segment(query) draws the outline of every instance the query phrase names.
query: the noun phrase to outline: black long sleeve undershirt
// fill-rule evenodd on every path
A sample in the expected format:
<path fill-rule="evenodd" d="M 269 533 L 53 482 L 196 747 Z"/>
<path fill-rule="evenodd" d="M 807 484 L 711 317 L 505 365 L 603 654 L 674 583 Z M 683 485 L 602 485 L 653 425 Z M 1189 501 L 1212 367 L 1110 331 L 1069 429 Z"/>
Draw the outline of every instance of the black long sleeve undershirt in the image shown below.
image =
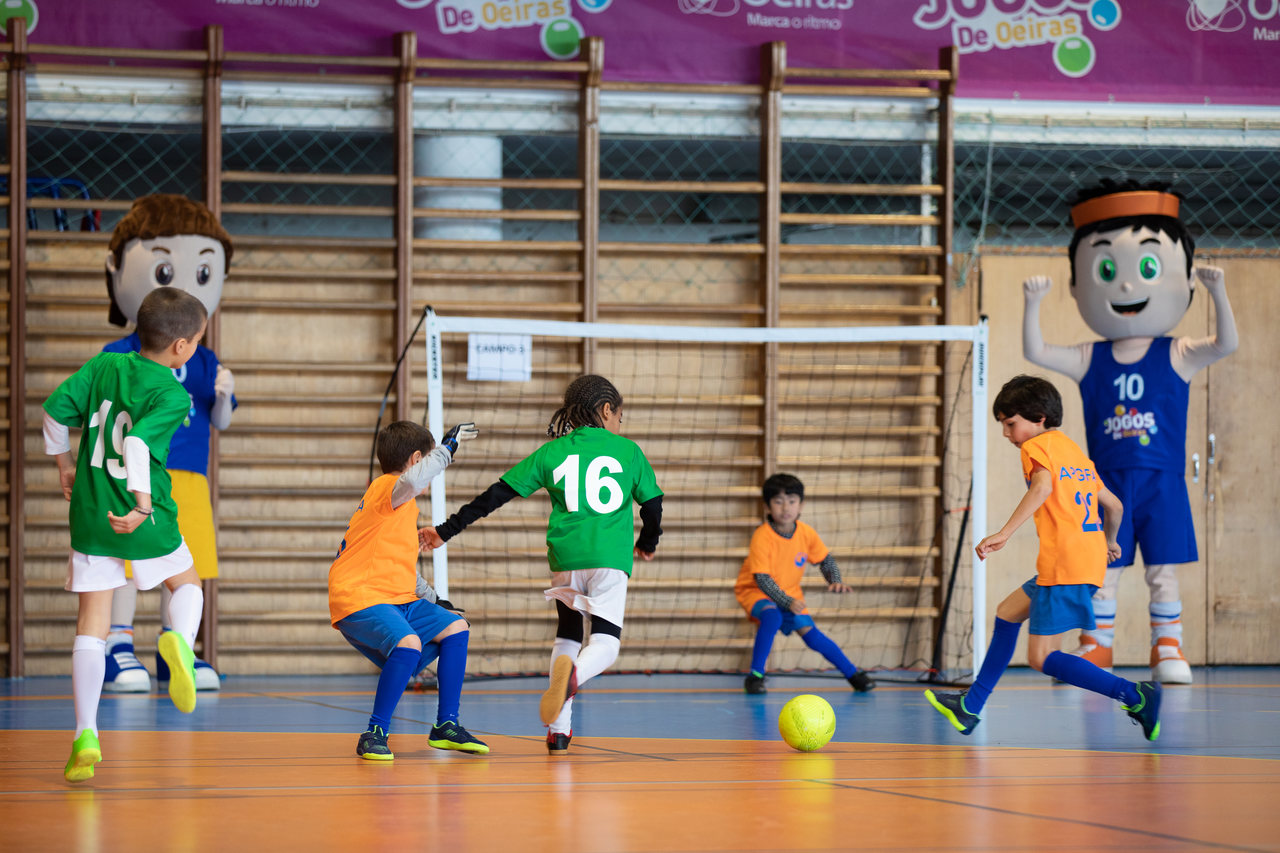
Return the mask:
<path fill-rule="evenodd" d="M 452 514 L 447 520 L 436 527 L 436 531 L 443 541 L 448 541 L 472 523 L 490 514 L 514 498 L 519 494 L 504 481 L 498 480 L 484 492 Z M 640 504 L 639 512 L 642 522 L 642 528 L 635 547 L 644 552 L 652 553 L 656 550 L 661 533 L 662 499 L 660 495 Z"/>
<path fill-rule="evenodd" d="M 443 541 L 447 541 L 475 521 L 490 514 L 517 496 L 517 492 L 504 481 L 498 480 L 484 492 L 452 514 L 447 520 L 436 527 L 436 531 Z"/>
<path fill-rule="evenodd" d="M 646 553 L 655 553 L 662 531 L 660 526 L 662 514 L 662 496 L 658 495 L 641 504 L 639 508 L 639 515 L 643 525 L 634 548 Z"/>

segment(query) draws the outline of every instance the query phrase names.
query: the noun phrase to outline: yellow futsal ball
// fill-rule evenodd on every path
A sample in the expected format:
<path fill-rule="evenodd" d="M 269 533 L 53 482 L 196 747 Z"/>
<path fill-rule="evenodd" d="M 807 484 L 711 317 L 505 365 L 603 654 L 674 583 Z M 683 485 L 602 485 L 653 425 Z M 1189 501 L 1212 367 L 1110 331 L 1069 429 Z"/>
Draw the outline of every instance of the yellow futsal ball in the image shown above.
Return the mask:
<path fill-rule="evenodd" d="M 808 752 L 820 749 L 828 743 L 834 735 L 836 721 L 833 707 L 819 695 L 803 694 L 793 698 L 784 705 L 778 719 L 779 731 L 784 741 L 796 750 Z"/>

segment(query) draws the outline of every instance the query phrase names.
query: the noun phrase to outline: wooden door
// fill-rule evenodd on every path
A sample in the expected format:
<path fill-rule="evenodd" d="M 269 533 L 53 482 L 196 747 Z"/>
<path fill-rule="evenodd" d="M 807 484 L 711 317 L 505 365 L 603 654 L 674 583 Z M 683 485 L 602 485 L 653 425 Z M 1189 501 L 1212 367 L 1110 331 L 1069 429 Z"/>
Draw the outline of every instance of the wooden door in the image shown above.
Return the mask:
<path fill-rule="evenodd" d="M 1280 290 L 1276 286 L 1279 263 L 1274 260 L 1229 260 L 1216 263 L 1223 268 L 1240 338 L 1239 351 L 1209 368 L 1208 433 L 1214 436 L 1212 447 L 1206 436 L 1199 452 L 1206 461 L 1209 532 L 1202 550 L 1208 552 L 1208 662 L 1227 664 L 1274 664 L 1280 661 L 1280 595 L 1275 574 L 1276 509 L 1280 504 L 1280 485 L 1275 474 L 1280 455 L 1276 439 L 1276 366 L 1280 358 L 1280 338 L 1274 325 L 1280 314 Z"/>

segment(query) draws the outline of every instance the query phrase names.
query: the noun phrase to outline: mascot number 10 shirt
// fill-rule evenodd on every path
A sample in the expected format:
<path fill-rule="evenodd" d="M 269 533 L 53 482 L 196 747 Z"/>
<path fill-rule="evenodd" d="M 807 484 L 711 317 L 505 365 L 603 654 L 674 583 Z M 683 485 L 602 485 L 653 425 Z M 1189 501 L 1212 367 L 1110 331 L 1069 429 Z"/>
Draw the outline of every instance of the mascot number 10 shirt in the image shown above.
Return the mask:
<path fill-rule="evenodd" d="M 662 495 L 652 467 L 637 444 L 604 428 L 583 426 L 562 437 L 549 441 L 502 476 L 502 480 L 523 498 L 545 487 L 553 503 L 546 536 L 551 571 L 605 568 L 616 568 L 631 575 L 635 534 L 632 502 L 641 503 Z"/>
<path fill-rule="evenodd" d="M 1033 515 L 1040 545 L 1037 561 L 1037 584 L 1043 586 L 1082 584 L 1103 585 L 1107 563 L 1107 548 L 1098 499 L 1101 483 L 1093 463 L 1075 442 L 1055 428 L 1023 442 L 1020 449 L 1023 474 L 1029 485 L 1034 468 L 1038 465 L 1048 470 L 1052 478 L 1052 492 Z"/>
<path fill-rule="evenodd" d="M 1181 472 L 1185 464 L 1186 425 L 1190 386 L 1173 368 L 1171 358 L 1172 338 L 1162 337 L 1153 340 L 1143 358 L 1131 365 L 1115 362 L 1110 341 L 1095 342 L 1089 368 L 1080 384 L 1089 454 L 1101 470 L 1148 469 Z"/>

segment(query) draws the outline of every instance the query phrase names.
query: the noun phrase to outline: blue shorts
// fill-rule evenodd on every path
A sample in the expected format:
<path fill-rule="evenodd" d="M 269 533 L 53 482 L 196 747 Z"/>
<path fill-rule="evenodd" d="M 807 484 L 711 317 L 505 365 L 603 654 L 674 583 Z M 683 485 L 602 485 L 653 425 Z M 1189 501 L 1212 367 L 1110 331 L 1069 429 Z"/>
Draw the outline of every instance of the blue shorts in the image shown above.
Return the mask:
<path fill-rule="evenodd" d="M 1112 471 L 1098 471 L 1106 486 L 1122 501 L 1124 509 L 1117 539 L 1122 551 L 1121 557 L 1109 564 L 1109 568 L 1122 568 L 1134 564 L 1136 549 L 1140 547 L 1144 563 L 1150 565 L 1185 563 L 1198 560 L 1194 526 L 1185 479 L 1180 472 L 1163 471 L 1151 469 L 1120 469 Z"/>
<path fill-rule="evenodd" d="M 808 614 L 798 615 L 788 610 L 784 610 L 771 600 L 766 599 L 755 602 L 750 613 L 751 618 L 758 620 L 760 613 L 769 608 L 774 608 L 780 610 L 782 617 L 782 622 L 780 630 L 783 635 L 789 635 L 797 629 L 815 627 L 814 620 Z"/>
<path fill-rule="evenodd" d="M 1071 584 L 1047 586 L 1038 586 L 1034 576 L 1021 587 L 1030 599 L 1029 634 L 1052 636 L 1076 629 L 1092 630 L 1096 628 L 1092 603 L 1092 597 L 1099 587 L 1091 584 Z"/>
<path fill-rule="evenodd" d="M 378 604 L 353 613 L 339 621 L 335 626 L 352 646 L 381 669 L 389 656 L 403 638 L 416 633 L 424 647 L 422 666 L 426 666 L 438 656 L 438 645 L 430 641 L 443 630 L 461 617 L 435 604 L 421 599 L 404 604 Z"/>

